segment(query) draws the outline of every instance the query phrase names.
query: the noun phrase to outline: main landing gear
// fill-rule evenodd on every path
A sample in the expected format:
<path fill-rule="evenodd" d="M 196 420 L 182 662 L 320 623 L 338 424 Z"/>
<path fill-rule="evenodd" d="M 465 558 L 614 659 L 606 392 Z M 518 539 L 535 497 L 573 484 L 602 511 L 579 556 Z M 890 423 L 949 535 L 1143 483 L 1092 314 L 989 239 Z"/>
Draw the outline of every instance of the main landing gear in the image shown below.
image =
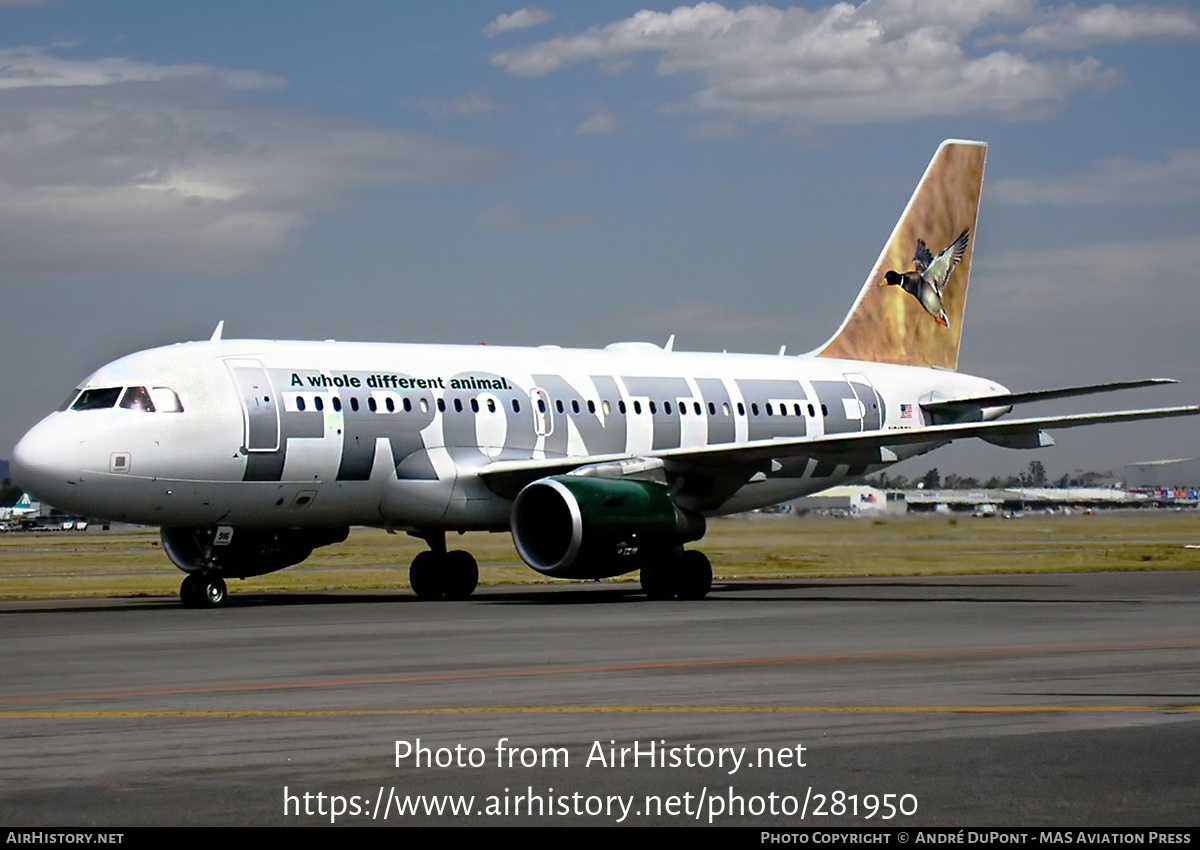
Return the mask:
<path fill-rule="evenodd" d="M 699 550 L 681 550 L 643 567 L 640 572 L 640 579 L 643 589 L 650 599 L 665 599 L 698 600 L 704 598 L 712 587 L 712 562 Z"/>
<path fill-rule="evenodd" d="M 469 598 L 478 585 L 478 566 L 473 556 L 468 552 L 461 550 L 447 551 L 444 532 L 420 535 L 432 548 L 417 554 L 410 565 L 409 578 L 411 588 L 418 597 L 425 599 L 441 598 L 459 600 Z"/>
<path fill-rule="evenodd" d="M 220 605 L 225 601 L 227 594 L 226 584 L 222 578 L 213 573 L 197 572 L 186 575 L 182 582 L 179 595 L 184 607 L 194 608 L 215 607 Z"/>

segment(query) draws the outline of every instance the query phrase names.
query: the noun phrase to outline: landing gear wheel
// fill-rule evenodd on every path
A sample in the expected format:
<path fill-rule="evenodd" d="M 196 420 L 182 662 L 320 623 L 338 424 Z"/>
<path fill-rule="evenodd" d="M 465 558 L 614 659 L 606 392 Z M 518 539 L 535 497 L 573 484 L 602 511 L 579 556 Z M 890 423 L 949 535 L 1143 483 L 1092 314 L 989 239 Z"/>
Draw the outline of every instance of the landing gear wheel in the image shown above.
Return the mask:
<path fill-rule="evenodd" d="M 649 598 L 658 600 L 676 598 L 683 600 L 698 600 L 704 598 L 711 588 L 712 570 L 710 560 L 699 550 L 686 550 L 672 554 L 664 554 L 661 561 L 655 561 L 642 568 L 640 578 L 643 589 Z"/>
<path fill-rule="evenodd" d="M 199 573 L 186 575 L 180 587 L 180 599 L 185 607 L 193 608 L 214 607 L 221 605 L 227 598 L 227 588 L 223 579 L 218 576 Z"/>
<path fill-rule="evenodd" d="M 202 589 L 200 586 L 200 576 L 193 574 L 188 574 L 183 580 L 181 584 L 179 594 L 181 602 L 185 607 L 192 608 L 200 607 L 202 596 Z"/>
<path fill-rule="evenodd" d="M 462 550 L 456 550 L 447 553 L 443 560 L 442 567 L 442 575 L 443 591 L 446 597 L 450 599 L 461 600 L 470 597 L 478 585 L 478 579 L 479 575 L 477 563 L 471 554 Z"/>
<path fill-rule="evenodd" d="M 685 550 L 675 560 L 676 595 L 682 600 L 696 600 L 703 599 L 711 589 L 712 579 L 712 569 L 710 560 L 699 550 Z"/>
<path fill-rule="evenodd" d="M 672 578 L 670 567 L 670 560 L 666 563 L 658 562 L 645 565 L 640 572 L 640 582 L 644 591 L 651 600 L 665 600 L 673 597 L 674 593 L 672 589 Z"/>
<path fill-rule="evenodd" d="M 422 551 L 415 556 L 409 568 L 409 575 L 410 587 L 417 596 L 424 599 L 441 597 L 442 593 L 440 571 L 437 557 L 430 551 Z"/>

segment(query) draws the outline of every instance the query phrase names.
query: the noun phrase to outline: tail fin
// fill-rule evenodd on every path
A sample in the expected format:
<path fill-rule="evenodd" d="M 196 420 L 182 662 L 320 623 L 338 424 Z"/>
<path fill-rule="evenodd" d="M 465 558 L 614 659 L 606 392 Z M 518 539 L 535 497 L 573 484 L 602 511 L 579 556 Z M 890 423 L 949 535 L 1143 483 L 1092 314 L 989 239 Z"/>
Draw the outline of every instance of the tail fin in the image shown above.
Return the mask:
<path fill-rule="evenodd" d="M 953 369 L 957 367 L 987 146 L 980 142 L 946 140 L 939 147 L 841 327 L 816 354 L 823 357 Z"/>

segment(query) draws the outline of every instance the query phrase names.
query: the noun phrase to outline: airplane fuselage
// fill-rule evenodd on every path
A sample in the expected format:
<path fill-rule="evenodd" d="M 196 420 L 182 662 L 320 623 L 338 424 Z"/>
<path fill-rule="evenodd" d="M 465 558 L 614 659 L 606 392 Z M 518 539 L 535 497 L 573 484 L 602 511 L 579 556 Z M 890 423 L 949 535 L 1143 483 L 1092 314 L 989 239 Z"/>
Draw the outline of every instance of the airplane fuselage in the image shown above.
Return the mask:
<path fill-rule="evenodd" d="M 38 479 L 27 484 L 56 507 L 106 519 L 157 525 L 283 527 L 322 525 L 378 525 L 406 529 L 503 530 L 510 524 L 511 494 L 494 492 L 477 473 L 508 461 L 652 457 L 676 450 L 919 427 L 925 424 L 921 404 L 935 399 L 1005 392 L 997 383 L 949 371 L 810 357 L 673 352 L 645 343 L 621 343 L 602 350 L 362 343 L 218 340 L 180 344 L 133 354 L 107 365 L 88 378 L 66 408 L 52 414 L 22 443 L 17 457 Z M 715 500 L 696 502 L 696 511 L 711 516 L 759 507 L 827 488 L 880 465 L 791 456 Z M 178 405 L 130 405 L 124 400 L 131 387 L 178 400 Z M 897 448 L 897 460 L 932 449 L 932 443 Z"/>

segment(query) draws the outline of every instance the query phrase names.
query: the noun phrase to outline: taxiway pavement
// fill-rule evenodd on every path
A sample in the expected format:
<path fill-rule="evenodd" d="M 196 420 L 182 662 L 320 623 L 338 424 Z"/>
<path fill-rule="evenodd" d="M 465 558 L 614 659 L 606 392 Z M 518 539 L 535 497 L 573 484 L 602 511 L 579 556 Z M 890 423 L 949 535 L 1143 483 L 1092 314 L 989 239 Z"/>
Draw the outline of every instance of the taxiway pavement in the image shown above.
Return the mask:
<path fill-rule="evenodd" d="M 0 822 L 13 826 L 188 824 L 694 824 L 840 827 L 853 824 L 971 826 L 1200 825 L 1200 572 L 720 582 L 702 602 L 649 602 L 630 584 L 484 588 L 469 602 L 420 602 L 409 594 L 257 594 L 237 586 L 222 610 L 185 610 L 173 598 L 0 602 Z"/>

